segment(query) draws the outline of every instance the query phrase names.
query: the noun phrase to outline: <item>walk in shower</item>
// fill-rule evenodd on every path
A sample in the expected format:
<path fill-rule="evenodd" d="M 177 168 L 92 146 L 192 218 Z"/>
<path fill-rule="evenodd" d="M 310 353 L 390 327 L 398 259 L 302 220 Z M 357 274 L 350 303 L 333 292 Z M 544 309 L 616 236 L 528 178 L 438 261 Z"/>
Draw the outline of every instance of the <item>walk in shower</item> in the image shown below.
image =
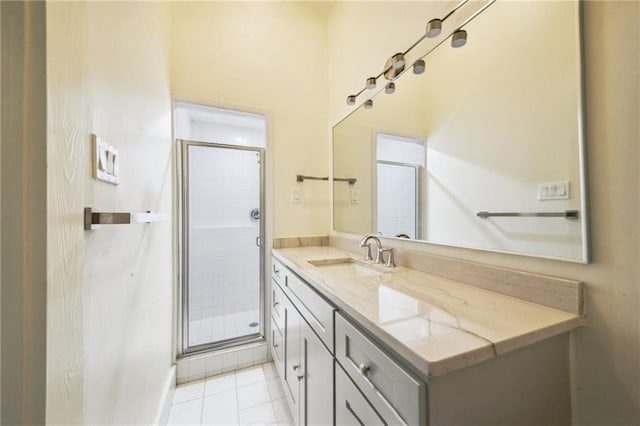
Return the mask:
<path fill-rule="evenodd" d="M 178 103 L 175 112 L 176 134 L 178 138 L 180 157 L 182 283 L 181 287 L 182 311 L 182 354 L 238 344 L 262 338 L 264 334 L 263 315 L 263 267 L 264 251 L 262 246 L 264 217 L 263 174 L 266 127 L 264 116 L 208 107 Z"/>

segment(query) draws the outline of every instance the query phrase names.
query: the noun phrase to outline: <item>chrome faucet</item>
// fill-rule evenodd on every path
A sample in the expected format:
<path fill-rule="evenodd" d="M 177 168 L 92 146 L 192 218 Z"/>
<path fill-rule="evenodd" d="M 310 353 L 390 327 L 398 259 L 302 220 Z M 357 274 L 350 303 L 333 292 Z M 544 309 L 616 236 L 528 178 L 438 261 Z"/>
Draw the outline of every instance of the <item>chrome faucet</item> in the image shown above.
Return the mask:
<path fill-rule="evenodd" d="M 365 261 L 369 261 L 373 260 L 371 252 L 371 247 L 369 241 L 372 240 L 376 243 L 377 248 L 377 252 L 376 263 L 380 263 L 383 261 L 379 261 L 380 253 L 380 249 L 383 247 L 378 237 L 370 234 L 365 236 L 359 243 L 359 247 L 366 247 L 366 253 L 364 259 Z"/>
<path fill-rule="evenodd" d="M 386 267 L 395 267 L 393 248 L 383 248 L 381 243 L 379 239 L 376 235 L 369 234 L 364 237 L 360 242 L 358 247 L 366 247 L 366 253 L 364 259 L 365 261 L 369 261 L 373 260 L 371 252 L 371 246 L 369 241 L 372 240 L 376 243 L 376 257 L 374 263 L 379 264 L 385 263 L 384 253 L 389 253 L 386 262 Z"/>

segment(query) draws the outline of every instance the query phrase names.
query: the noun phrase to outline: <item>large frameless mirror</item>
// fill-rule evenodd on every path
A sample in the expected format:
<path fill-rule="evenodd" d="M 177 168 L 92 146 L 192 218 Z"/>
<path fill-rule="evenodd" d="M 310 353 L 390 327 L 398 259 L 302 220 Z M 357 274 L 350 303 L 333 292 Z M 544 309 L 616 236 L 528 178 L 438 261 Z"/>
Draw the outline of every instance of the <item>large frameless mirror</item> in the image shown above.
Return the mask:
<path fill-rule="evenodd" d="M 588 263 L 586 192 L 584 149 L 582 126 L 582 93 L 579 1 L 549 2 L 497 1 L 463 27 L 469 35 L 466 45 L 455 49 L 445 42 L 425 56 L 426 70 L 420 74 L 407 71 L 396 80 L 393 95 L 382 91 L 373 98 L 373 107 L 367 110 L 361 106 L 333 128 L 334 176 L 357 179 L 354 183 L 334 181 L 334 227 L 336 231 L 361 234 L 373 233 L 388 237 L 413 239 L 432 243 L 555 258 Z"/>

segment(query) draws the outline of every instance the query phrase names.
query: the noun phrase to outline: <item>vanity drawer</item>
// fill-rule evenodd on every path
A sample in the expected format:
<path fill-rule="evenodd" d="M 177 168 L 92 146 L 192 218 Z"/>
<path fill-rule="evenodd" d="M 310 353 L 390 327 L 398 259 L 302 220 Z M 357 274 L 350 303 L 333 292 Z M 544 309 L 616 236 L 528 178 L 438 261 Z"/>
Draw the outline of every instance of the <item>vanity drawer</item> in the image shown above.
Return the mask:
<path fill-rule="evenodd" d="M 342 426 L 360 426 L 364 425 L 369 426 L 386 426 L 387 424 L 372 407 L 339 365 L 335 365 L 336 380 L 335 385 L 336 420 L 335 424 Z M 393 422 L 388 424 L 394 424 Z"/>
<path fill-rule="evenodd" d="M 284 342 L 282 333 L 280 328 L 276 324 L 272 318 L 271 325 L 271 340 L 270 345 L 272 354 L 276 368 L 280 377 L 283 377 L 284 363 Z"/>
<path fill-rule="evenodd" d="M 273 280 L 281 286 L 284 286 L 285 276 L 287 269 L 279 260 L 272 256 L 272 268 L 271 275 Z"/>
<path fill-rule="evenodd" d="M 278 284 L 274 281 L 272 281 L 271 308 L 271 313 L 273 320 L 276 324 L 281 331 L 284 325 L 284 294 L 282 290 Z"/>
<path fill-rule="evenodd" d="M 285 281 L 283 289 L 301 314 L 332 354 L 334 351 L 333 345 L 334 329 L 334 314 L 335 308 L 307 284 L 286 268 Z"/>
<path fill-rule="evenodd" d="M 385 354 L 376 344 L 371 341 L 339 314 L 336 314 L 336 358 L 343 368 L 381 416 L 390 424 L 425 425 L 427 410 L 426 385 L 423 381 L 419 380 Z"/>

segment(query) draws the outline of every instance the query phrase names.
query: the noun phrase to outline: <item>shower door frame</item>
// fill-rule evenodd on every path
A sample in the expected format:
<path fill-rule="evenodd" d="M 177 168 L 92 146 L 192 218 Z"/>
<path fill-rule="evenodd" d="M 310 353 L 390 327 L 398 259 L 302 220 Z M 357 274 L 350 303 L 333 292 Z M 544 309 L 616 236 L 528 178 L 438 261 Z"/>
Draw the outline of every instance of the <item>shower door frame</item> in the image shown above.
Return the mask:
<path fill-rule="evenodd" d="M 179 158 L 177 162 L 179 167 L 178 198 L 179 225 L 180 233 L 178 249 L 179 249 L 180 269 L 179 316 L 181 323 L 178 329 L 178 356 L 186 356 L 208 351 L 259 342 L 265 342 L 265 310 L 264 306 L 265 298 L 265 249 L 264 245 L 265 235 L 265 220 L 264 216 L 265 206 L 265 148 L 250 146 L 243 146 L 181 139 L 177 139 Z M 189 205 L 189 163 L 188 150 L 190 146 L 195 146 L 249 151 L 259 153 L 259 182 L 259 202 L 260 206 L 259 233 L 256 242 L 259 248 L 259 329 L 257 333 L 216 342 L 212 342 L 193 346 L 189 345 Z"/>

